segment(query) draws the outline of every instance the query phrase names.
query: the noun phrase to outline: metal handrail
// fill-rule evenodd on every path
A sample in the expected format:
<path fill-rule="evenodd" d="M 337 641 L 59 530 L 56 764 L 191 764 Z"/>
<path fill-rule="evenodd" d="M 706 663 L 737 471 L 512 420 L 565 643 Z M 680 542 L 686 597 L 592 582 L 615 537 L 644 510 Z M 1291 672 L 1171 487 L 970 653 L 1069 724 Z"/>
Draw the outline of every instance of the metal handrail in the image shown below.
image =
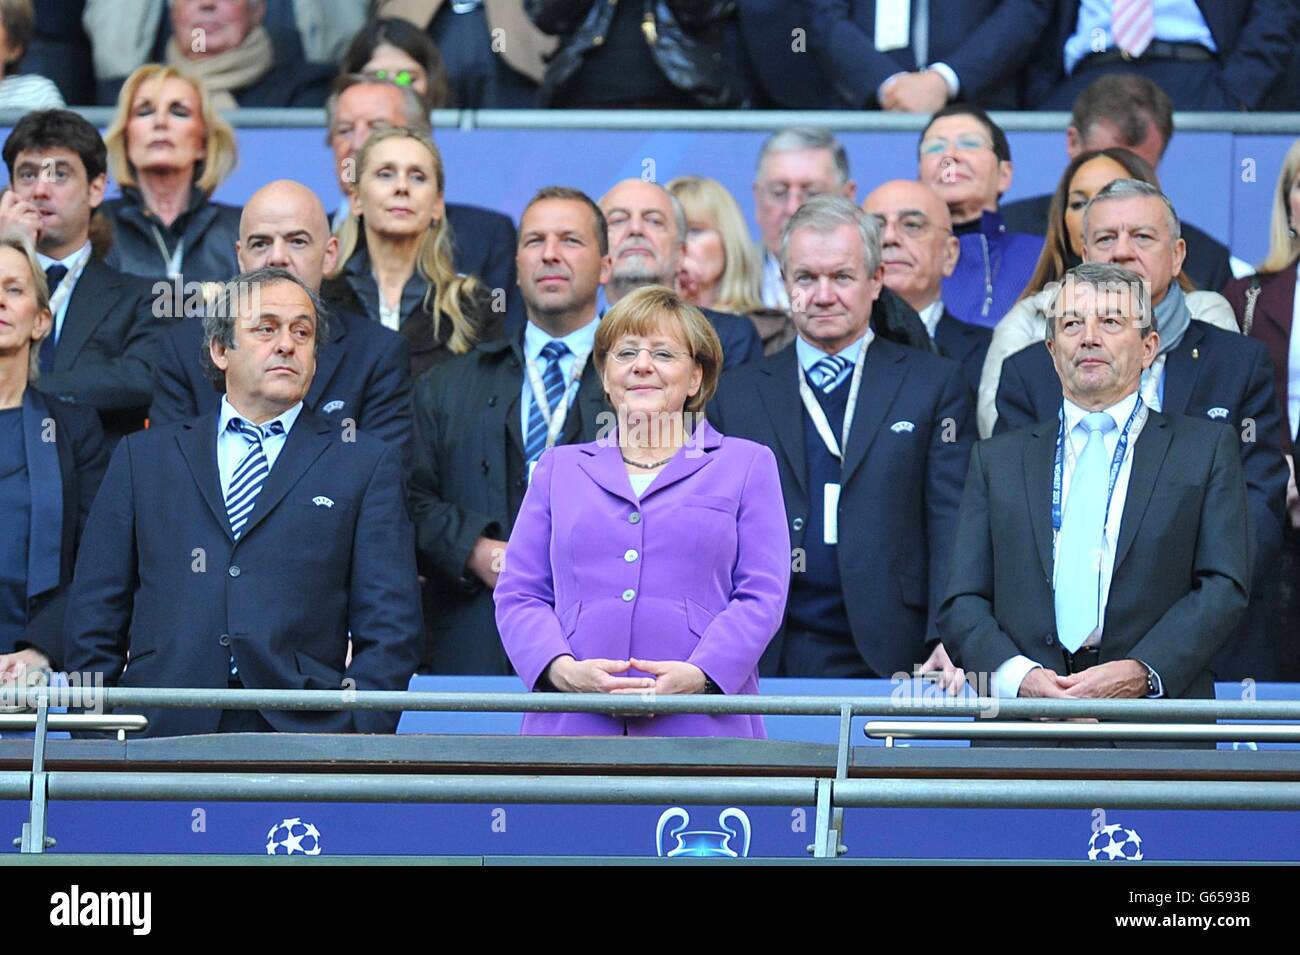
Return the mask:
<path fill-rule="evenodd" d="M 141 732 L 147 728 L 148 720 L 145 716 L 128 714 L 114 714 L 110 715 L 50 713 L 47 718 L 47 728 L 52 731 L 67 731 L 71 732 L 96 731 Z M 38 727 L 39 717 L 38 713 L 2 713 L 0 717 L 0 731 L 34 731 Z"/>
<path fill-rule="evenodd" d="M 1024 740 L 1085 740 L 1089 739 L 1167 741 L 1184 742 L 1209 741 L 1300 742 L 1300 724 L 1250 723 L 1198 724 L 1141 723 L 969 721 L 868 721 L 864 727 L 867 738 L 892 740 L 896 738 L 915 739 Z"/>
<path fill-rule="evenodd" d="M 813 806 L 821 780 L 805 778 L 759 777 L 498 776 L 357 774 L 283 775 L 200 773 L 136 773 L 52 772 L 47 775 L 50 798 L 93 801 L 165 800 L 473 803 L 649 804 L 679 802 L 715 805 Z M 832 803 L 839 807 L 1089 808 L 1104 805 L 1141 809 L 1213 809 L 1300 810 L 1300 782 L 1274 782 L 1059 780 L 1018 780 L 1012 787 L 1002 780 L 850 779 L 833 781 Z"/>
<path fill-rule="evenodd" d="M 434 129 L 653 130 L 770 132 L 785 126 L 810 122 L 839 132 L 904 131 L 919 132 L 928 120 L 927 116 L 874 111 L 710 110 L 443 110 L 430 113 Z M 1181 132 L 1204 131 L 1251 135 L 1290 135 L 1300 132 L 1300 113 L 1264 112 L 1184 112 L 1175 114 L 1174 125 Z M 326 117 L 324 109 L 300 108 L 245 108 L 222 112 L 235 128 L 307 128 L 324 130 Z M 1007 132 L 1037 131 L 1062 132 L 1070 124 L 1070 113 L 1061 111 L 996 111 L 990 115 Z M 74 110 L 102 129 L 110 125 L 116 110 L 112 107 L 79 107 Z M 0 110 L 0 126 L 11 127 L 27 110 Z"/>
<path fill-rule="evenodd" d="M 527 693 L 440 693 L 416 691 L 283 690 L 40 686 L 27 688 L 27 700 L 34 706 L 43 694 L 51 707 L 71 706 L 214 709 L 418 711 L 527 713 L 532 712 L 574 712 L 636 715 L 654 713 L 844 716 L 914 716 L 1008 720 L 1092 718 L 1132 722 L 1190 722 L 1220 720 L 1300 720 L 1300 700 L 1092 700 L 963 698 L 898 695 L 886 697 L 829 697 L 699 694 L 675 696 L 611 696 L 604 694 Z"/>

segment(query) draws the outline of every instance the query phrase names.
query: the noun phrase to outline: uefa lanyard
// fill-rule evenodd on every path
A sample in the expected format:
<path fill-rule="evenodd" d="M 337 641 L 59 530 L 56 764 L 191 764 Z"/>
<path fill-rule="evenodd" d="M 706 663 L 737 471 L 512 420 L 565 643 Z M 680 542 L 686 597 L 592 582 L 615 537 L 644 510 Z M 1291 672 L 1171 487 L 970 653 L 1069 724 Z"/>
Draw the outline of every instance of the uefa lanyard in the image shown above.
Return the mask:
<path fill-rule="evenodd" d="M 167 251 L 165 242 L 157 226 L 151 224 L 151 228 L 156 244 L 164 263 L 168 270 L 167 274 L 169 278 L 173 278 L 181 273 L 183 259 L 184 243 L 183 237 L 178 240 L 175 250 L 170 255 Z"/>
<path fill-rule="evenodd" d="M 536 405 L 547 426 L 546 449 L 552 448 L 563 429 L 569 408 L 573 386 L 581 378 L 590 352 L 576 353 L 572 370 L 559 403 L 552 412 L 549 405 L 545 386 L 540 372 L 535 361 L 530 357 L 526 357 L 528 378 Z"/>
<path fill-rule="evenodd" d="M 842 461 L 855 412 L 863 371 L 867 349 L 875 335 L 869 330 L 861 341 L 853 373 L 839 442 L 837 443 L 825 413 L 808 383 L 802 366 L 797 364 L 799 391 L 802 402 L 817 432 L 832 455 Z"/>
<path fill-rule="evenodd" d="M 1122 466 L 1130 436 L 1130 432 L 1144 404 L 1139 396 L 1134 407 L 1122 431 L 1110 466 L 1107 495 L 1103 517 L 1102 534 L 1104 538 L 1108 522 L 1111 503 L 1119 472 Z M 1054 533 L 1059 533 L 1062 525 L 1062 489 L 1064 465 L 1064 444 L 1065 440 L 1064 411 L 1063 407 L 1058 413 L 1059 422 L 1055 458 L 1052 497 L 1052 525 Z"/>
<path fill-rule="evenodd" d="M 57 316 L 72 293 L 91 255 L 92 250 L 88 247 L 81 252 L 76 260 L 61 280 L 57 289 L 51 291 L 48 302 L 48 307 L 51 314 Z"/>

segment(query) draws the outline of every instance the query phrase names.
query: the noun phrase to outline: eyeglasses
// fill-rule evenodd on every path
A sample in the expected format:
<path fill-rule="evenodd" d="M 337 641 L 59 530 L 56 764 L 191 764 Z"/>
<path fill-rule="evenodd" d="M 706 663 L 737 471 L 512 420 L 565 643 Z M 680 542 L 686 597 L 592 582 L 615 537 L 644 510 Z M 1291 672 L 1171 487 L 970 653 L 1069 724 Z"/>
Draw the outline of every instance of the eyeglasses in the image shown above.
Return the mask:
<path fill-rule="evenodd" d="M 913 239 L 921 239 L 933 228 L 948 234 L 952 231 L 938 226 L 928 220 L 925 216 L 917 214 L 899 217 L 892 220 L 878 214 L 872 216 L 879 225 L 882 231 L 892 222 L 897 230 L 907 237 Z"/>
<path fill-rule="evenodd" d="M 368 75 L 381 80 L 387 80 L 399 86 L 409 86 L 415 81 L 416 77 L 415 73 L 409 70 L 404 70 L 392 71 L 381 69 L 371 71 Z"/>
<path fill-rule="evenodd" d="M 617 364 L 626 365 L 636 361 L 642 351 L 648 351 L 654 364 L 662 366 L 671 365 L 691 356 L 661 346 L 654 348 L 642 347 L 622 346 L 610 355 Z"/>
<path fill-rule="evenodd" d="M 970 151 L 993 148 L 990 142 L 976 135 L 966 134 L 957 137 L 952 143 L 952 148 L 958 151 Z M 935 137 L 922 141 L 920 148 L 921 155 L 937 155 L 946 152 L 949 147 L 949 140 L 942 137 Z"/>
<path fill-rule="evenodd" d="M 760 191 L 764 198 L 773 203 L 785 203 L 792 191 L 798 191 L 802 196 L 804 202 L 828 191 L 817 187 L 807 187 L 796 185 L 792 186 L 783 182 L 768 183 L 761 186 Z"/>

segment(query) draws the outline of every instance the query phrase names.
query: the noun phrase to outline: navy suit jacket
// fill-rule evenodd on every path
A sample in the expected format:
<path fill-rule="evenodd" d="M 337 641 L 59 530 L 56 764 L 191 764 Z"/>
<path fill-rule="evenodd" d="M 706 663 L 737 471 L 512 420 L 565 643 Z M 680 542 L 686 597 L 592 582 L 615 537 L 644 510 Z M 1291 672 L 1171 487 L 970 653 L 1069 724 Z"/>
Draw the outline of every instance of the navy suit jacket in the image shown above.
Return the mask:
<path fill-rule="evenodd" d="M 835 91 L 817 58 L 810 56 L 817 45 L 809 35 L 812 28 L 810 5 L 806 0 L 736 0 L 736 17 L 743 58 L 749 74 L 744 78 L 755 86 L 756 105 L 780 109 L 844 109 L 849 105 Z M 803 48 L 796 48 L 797 30 L 802 30 Z"/>
<path fill-rule="evenodd" d="M 108 686 L 221 688 L 227 686 L 232 652 L 244 685 L 257 689 L 405 689 L 419 659 L 422 624 L 412 525 L 403 497 L 399 451 L 363 433 L 343 441 L 333 423 L 302 409 L 237 541 L 232 537 L 222 495 L 216 452 L 217 414 L 127 437 L 116 449 L 85 529 L 65 621 L 66 666 L 72 671 L 102 673 Z M 262 713 L 276 730 L 301 732 L 392 732 L 400 714 L 376 711 Z M 216 710 L 147 709 L 150 736 L 213 733 L 222 714 Z M 353 650 L 352 663 L 344 665 L 350 637 Z"/>
<path fill-rule="evenodd" d="M 350 418 L 358 428 L 401 449 L 404 465 L 409 465 L 411 449 L 411 392 L 409 348 L 403 337 L 367 319 L 339 311 L 329 316 L 330 338 L 319 346 L 315 374 L 304 402 L 309 409 L 339 425 Z M 203 357 L 204 341 L 201 320 L 181 319 L 161 337 L 154 372 L 154 400 L 149 413 L 151 427 L 160 427 L 217 411 L 225 388 L 206 374 Z"/>
<path fill-rule="evenodd" d="M 1215 238 L 1183 219 L 1180 224 L 1182 237 L 1186 243 L 1186 257 L 1181 268 L 1200 290 L 1219 291 L 1232 279 L 1229 248 Z M 1010 231 L 1045 236 L 1050 212 L 1051 195 L 1041 195 L 999 205 L 1004 223 Z"/>
<path fill-rule="evenodd" d="M 936 327 L 934 339 L 942 355 L 958 362 L 970 386 L 973 401 L 977 395 L 984 362 L 991 342 L 993 329 L 961 321 L 945 310 Z"/>
<path fill-rule="evenodd" d="M 453 258 L 457 271 L 478 276 L 489 289 L 504 289 L 508 299 L 516 297 L 516 229 L 510 218 L 502 213 L 470 205 L 446 203 L 447 221 L 451 227 L 454 241 Z"/>
<path fill-rule="evenodd" d="M 111 445 L 121 436 L 142 427 L 151 398 L 152 382 L 151 369 L 157 337 L 166 329 L 168 320 L 154 314 L 152 285 L 149 281 L 118 271 L 92 256 L 85 266 L 69 301 L 57 345 L 53 370 L 40 375 L 40 390 L 61 400 L 81 402 L 99 410 L 102 427 Z"/>
<path fill-rule="evenodd" d="M 1266 347 L 1256 340 L 1193 320 L 1179 345 L 1166 358 L 1163 409 L 1166 415 L 1184 415 L 1229 423 L 1242 438 L 1238 441 L 1254 538 L 1253 580 L 1258 601 L 1279 555 L 1282 541 L 1288 469 L 1281 451 L 1282 418 L 1274 393 L 1272 369 Z M 1045 345 L 1034 343 L 1005 361 L 997 395 L 998 420 L 994 430 L 998 434 L 1054 417 L 1063 400 L 1060 381 Z M 1229 680 L 1248 675 L 1267 678 L 1274 666 L 1266 623 L 1252 608 L 1246 631 L 1225 646 L 1223 655 L 1216 660 L 1216 671 Z"/>
<path fill-rule="evenodd" d="M 23 414 L 31 501 L 28 622 L 25 637 L 16 647 L 32 646 L 45 654 L 55 669 L 60 669 L 64 658 L 62 632 L 69 587 L 73 576 L 78 546 L 93 502 L 108 463 L 109 453 L 95 409 L 52 399 L 32 386 L 23 395 Z M 49 559 L 51 566 L 36 569 L 50 587 L 31 594 L 33 565 Z"/>
<path fill-rule="evenodd" d="M 927 63 L 944 62 L 954 70 L 960 83 L 959 99 L 998 109 L 1017 109 L 1019 69 L 1032 53 L 1050 16 L 1051 0 L 963 0 L 959 3 L 929 0 Z M 878 107 L 877 91 L 881 83 L 896 72 L 922 69 L 913 46 L 887 52 L 877 51 L 874 41 L 876 0 L 808 0 L 810 19 L 809 40 L 836 92 L 853 108 Z M 790 47 L 790 35 L 787 29 L 783 43 Z"/>
<path fill-rule="evenodd" d="M 1247 606 L 1250 576 L 1248 517 L 1236 436 L 1220 422 L 1152 412 L 1133 446 L 1133 459 L 1106 610 L 1100 661 L 1139 659 L 1158 671 L 1168 697 L 1214 698 L 1211 656 L 1230 634 Z M 1061 674 L 1065 666 L 1056 631 L 1052 570 L 1051 484 L 1058 426 L 1055 413 L 1026 428 L 977 443 L 971 456 L 946 597 L 939 615 L 939 632 L 954 662 L 968 671 L 991 673 L 1013 656 L 1023 655 Z"/>
<path fill-rule="evenodd" d="M 877 337 L 869 347 L 843 469 L 837 557 L 853 639 L 867 664 L 879 675 L 907 671 L 925 658 L 925 642 L 935 635 L 933 619 L 944 592 L 963 481 L 975 429 L 969 385 L 955 362 Z M 793 548 L 800 549 L 810 507 L 821 507 L 821 489 L 808 487 L 803 431 L 805 414 L 797 391 L 797 350 L 793 344 L 768 358 L 724 375 L 708 415 L 720 433 L 764 443 L 776 453 Z M 780 632 L 764 656 L 763 672 L 771 673 L 779 662 L 785 632 Z"/>
<path fill-rule="evenodd" d="M 1195 0 L 1217 48 L 1216 59 L 1220 85 L 1229 96 L 1247 108 L 1256 107 L 1286 70 L 1294 51 L 1294 34 L 1300 21 L 1300 11 L 1293 0 Z M 1036 56 L 1025 66 L 1024 105 L 1031 109 L 1041 102 L 1064 77 L 1064 45 L 1075 29 L 1081 0 L 1057 0 L 1052 19 L 1035 44 Z"/>
<path fill-rule="evenodd" d="M 723 369 L 730 369 L 759 358 L 763 355 L 762 342 L 754 325 L 747 317 L 706 308 L 702 308 L 701 312 L 709 319 L 719 337 L 723 351 Z"/>

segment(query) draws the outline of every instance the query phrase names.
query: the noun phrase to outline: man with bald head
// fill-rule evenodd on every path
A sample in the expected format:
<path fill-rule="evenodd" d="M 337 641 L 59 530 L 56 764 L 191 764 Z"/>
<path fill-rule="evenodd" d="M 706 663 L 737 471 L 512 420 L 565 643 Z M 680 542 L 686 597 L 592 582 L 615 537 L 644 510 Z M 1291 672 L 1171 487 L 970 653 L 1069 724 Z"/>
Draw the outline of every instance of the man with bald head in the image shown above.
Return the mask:
<path fill-rule="evenodd" d="M 321 343 L 314 377 L 304 401 L 319 417 L 334 421 L 340 429 L 364 431 L 403 449 L 403 460 L 408 460 L 411 431 L 409 349 L 403 337 L 361 316 L 338 312 L 330 315 L 330 338 Z M 323 276 L 335 266 L 339 240 L 330 234 L 326 212 L 314 192 L 293 180 L 277 180 L 256 191 L 243 208 L 236 251 L 241 271 L 270 267 L 286 268 L 314 292 L 319 291 Z M 213 381 L 202 362 L 203 338 L 202 321 L 184 317 L 162 337 L 154 370 L 154 396 L 149 418 L 153 426 L 191 419 L 219 407 L 225 381 Z"/>
<path fill-rule="evenodd" d="M 944 200 L 927 184 L 911 180 L 894 180 L 882 184 L 867 196 L 862 209 L 875 218 L 881 229 L 884 284 L 915 309 L 941 354 L 960 363 L 973 395 L 978 392 L 979 379 L 992 336 L 991 329 L 961 321 L 946 309 L 941 297 L 943 280 L 952 274 L 960 253 L 960 245 L 953 233 L 950 213 Z"/>
<path fill-rule="evenodd" d="M 678 199 L 660 185 L 639 179 L 625 179 L 614 185 L 599 202 L 607 222 L 612 268 L 610 280 L 604 287 L 600 311 L 614 304 L 630 291 L 648 285 L 660 285 L 675 289 L 686 240 L 687 219 Z M 729 369 L 762 355 L 762 344 L 753 324 L 742 316 L 701 308 L 718 335 L 723 347 L 724 368 Z"/>

